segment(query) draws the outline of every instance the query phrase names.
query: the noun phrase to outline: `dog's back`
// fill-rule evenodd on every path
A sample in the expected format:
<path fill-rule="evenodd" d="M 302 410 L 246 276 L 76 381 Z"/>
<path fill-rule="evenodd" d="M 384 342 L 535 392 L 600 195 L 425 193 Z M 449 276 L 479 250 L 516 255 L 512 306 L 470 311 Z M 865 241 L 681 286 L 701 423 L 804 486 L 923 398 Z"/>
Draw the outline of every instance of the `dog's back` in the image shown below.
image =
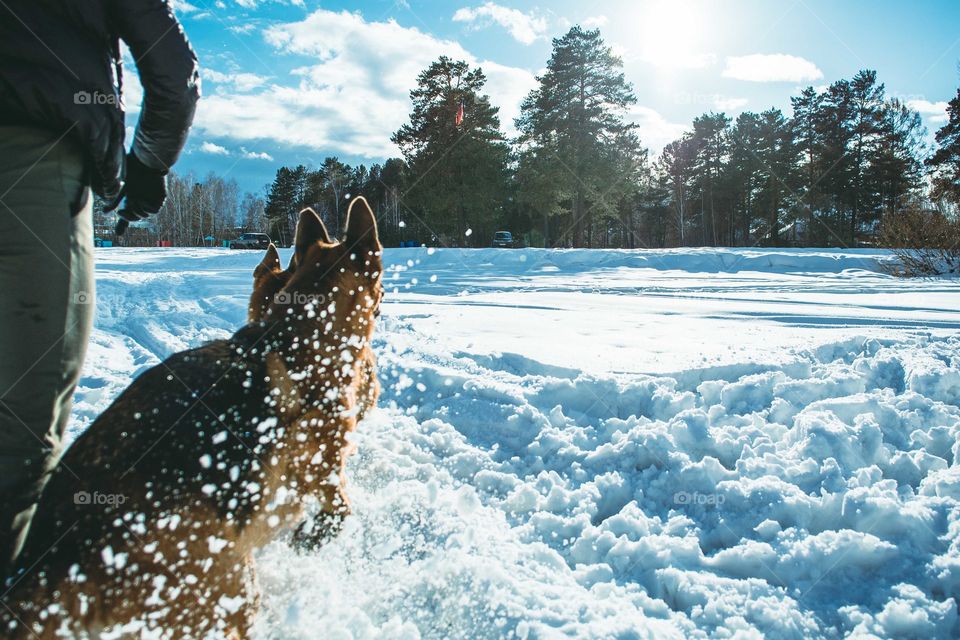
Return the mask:
<path fill-rule="evenodd" d="M 251 299 L 251 318 L 265 316 L 226 339 L 175 355 L 141 375 L 70 448 L 45 490 L 19 563 L 22 573 L 2 602 L 8 609 L 4 623 L 15 638 L 54 637 L 59 628 L 74 638 L 120 625 L 134 637 L 147 628 L 172 639 L 243 635 L 249 627 L 257 598 L 250 553 L 303 519 L 303 497 L 317 497 L 324 512 L 340 518 L 350 511 L 341 480 L 348 448 L 347 436 L 364 410 L 375 402 L 377 391 L 369 340 L 379 298 L 380 258 L 372 215 L 362 202 L 373 236 L 350 251 L 328 239 L 312 211 L 298 230 L 298 252 L 293 264 L 279 281 L 298 288 L 295 293 L 331 291 L 329 305 L 277 306 L 264 297 L 259 282 Z M 273 248 L 264 262 L 275 272 L 279 262 Z M 359 257 L 364 268 L 349 272 L 340 264 L 353 265 Z M 350 313 L 334 313 L 337 304 Z"/>
<path fill-rule="evenodd" d="M 192 580 L 186 576 L 201 576 L 229 564 L 220 584 L 228 578 L 236 589 L 235 597 L 246 597 L 243 574 L 232 565 L 245 562 L 249 549 L 240 548 L 245 528 L 252 523 L 251 510 L 265 506 L 255 484 L 268 488 L 273 470 L 254 453 L 265 449 L 257 439 L 277 437 L 273 431 L 257 432 L 257 420 L 264 418 L 264 398 L 270 396 L 264 363 L 244 358 L 245 341 L 234 338 L 175 355 L 142 375 L 72 446 L 50 480 L 19 563 L 29 570 L 5 600 L 16 607 L 18 617 L 43 619 L 42 608 L 49 607 L 50 621 L 62 617 L 79 632 L 115 619 L 135 620 L 144 613 L 157 614 L 169 628 L 183 628 L 198 637 L 211 630 L 206 619 L 191 620 L 191 607 L 178 611 L 126 610 L 141 605 L 128 599 L 131 588 L 156 592 L 157 602 L 203 602 L 210 594 L 190 593 Z"/>

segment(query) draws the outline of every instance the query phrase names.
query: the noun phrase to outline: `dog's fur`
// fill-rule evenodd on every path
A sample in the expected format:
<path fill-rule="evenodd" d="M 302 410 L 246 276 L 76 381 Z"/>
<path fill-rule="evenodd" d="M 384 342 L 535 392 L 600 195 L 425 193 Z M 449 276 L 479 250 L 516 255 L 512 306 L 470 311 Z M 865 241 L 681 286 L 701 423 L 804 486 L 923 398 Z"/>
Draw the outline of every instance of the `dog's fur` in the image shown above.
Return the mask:
<path fill-rule="evenodd" d="M 307 543 L 322 540 L 351 509 L 343 490 L 344 463 L 350 451 L 348 435 L 377 398 L 378 389 L 370 343 L 381 297 L 381 251 L 374 216 L 362 197 L 351 202 L 344 242 L 333 242 L 313 210 L 301 212 L 292 264 L 284 271 L 273 245 L 255 272 L 248 324 L 228 339 L 176 354 L 140 376 L 69 449 L 42 496 L 9 593 L 3 599 L 1 636 L 22 638 L 91 637 L 122 628 L 124 637 L 199 638 L 246 637 L 259 603 L 251 553 L 299 523 L 298 535 Z M 315 498 L 330 521 L 321 527 L 304 527 L 304 501 Z"/>

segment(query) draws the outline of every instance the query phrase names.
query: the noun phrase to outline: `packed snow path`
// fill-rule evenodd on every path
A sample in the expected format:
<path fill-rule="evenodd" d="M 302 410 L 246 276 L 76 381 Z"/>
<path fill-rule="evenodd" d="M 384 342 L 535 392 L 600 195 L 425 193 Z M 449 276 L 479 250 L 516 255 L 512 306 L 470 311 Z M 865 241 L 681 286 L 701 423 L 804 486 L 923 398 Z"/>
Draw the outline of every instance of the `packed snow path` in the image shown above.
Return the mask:
<path fill-rule="evenodd" d="M 258 556 L 264 608 L 256 630 L 265 638 L 372 638 L 733 637 L 957 637 L 960 575 L 960 282 L 897 280 L 876 271 L 882 253 L 764 250 L 589 251 L 387 250 L 387 292 L 376 344 L 384 390 L 380 408 L 361 425 L 348 479 L 355 512 L 340 538 L 314 555 L 300 556 L 278 541 Z M 97 328 L 77 398 L 72 433 L 81 432 L 138 373 L 171 353 L 232 332 L 243 323 L 257 252 L 99 249 Z"/>

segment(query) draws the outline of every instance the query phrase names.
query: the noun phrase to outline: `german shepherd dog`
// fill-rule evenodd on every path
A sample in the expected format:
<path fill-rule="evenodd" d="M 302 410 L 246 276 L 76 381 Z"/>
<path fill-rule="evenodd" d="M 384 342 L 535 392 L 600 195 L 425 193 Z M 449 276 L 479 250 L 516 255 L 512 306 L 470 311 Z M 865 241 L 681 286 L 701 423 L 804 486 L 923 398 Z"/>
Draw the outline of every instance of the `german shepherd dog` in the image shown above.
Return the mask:
<path fill-rule="evenodd" d="M 351 450 L 348 436 L 367 410 L 375 405 L 379 391 L 370 343 L 381 298 L 382 251 L 373 214 L 363 197 L 351 203 L 343 242 L 332 241 L 319 217 L 309 208 L 300 214 L 293 258 L 285 271 L 273 245 L 255 271 L 247 325 L 231 336 L 173 356 L 139 376 L 69 449 L 44 490 L 8 593 L 2 599 L 0 636 L 18 638 L 246 638 L 259 603 L 252 553 L 292 528 L 303 544 L 321 543 L 351 510 L 344 489 L 344 464 Z M 324 521 L 318 526 L 306 526 L 304 502 L 316 501 Z"/>

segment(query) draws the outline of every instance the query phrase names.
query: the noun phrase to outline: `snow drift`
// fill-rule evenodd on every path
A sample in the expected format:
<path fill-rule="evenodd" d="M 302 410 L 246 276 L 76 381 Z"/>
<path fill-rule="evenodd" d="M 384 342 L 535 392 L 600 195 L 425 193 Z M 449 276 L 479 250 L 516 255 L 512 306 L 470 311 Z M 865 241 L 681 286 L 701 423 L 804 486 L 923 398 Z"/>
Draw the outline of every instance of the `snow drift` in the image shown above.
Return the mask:
<path fill-rule="evenodd" d="M 896 280 L 879 272 L 880 252 L 753 250 L 592 251 L 404 249 L 386 252 L 388 295 L 376 343 L 384 392 L 380 408 L 361 426 L 349 472 L 354 513 L 340 538 L 314 555 L 298 556 L 281 540 L 258 557 L 265 605 L 257 628 L 261 638 L 327 638 L 778 637 L 957 637 L 960 576 L 960 283 Z M 98 251 L 97 331 L 76 401 L 72 433 L 77 434 L 139 372 L 174 351 L 227 334 L 242 323 L 256 254 L 208 250 L 104 250 Z"/>

